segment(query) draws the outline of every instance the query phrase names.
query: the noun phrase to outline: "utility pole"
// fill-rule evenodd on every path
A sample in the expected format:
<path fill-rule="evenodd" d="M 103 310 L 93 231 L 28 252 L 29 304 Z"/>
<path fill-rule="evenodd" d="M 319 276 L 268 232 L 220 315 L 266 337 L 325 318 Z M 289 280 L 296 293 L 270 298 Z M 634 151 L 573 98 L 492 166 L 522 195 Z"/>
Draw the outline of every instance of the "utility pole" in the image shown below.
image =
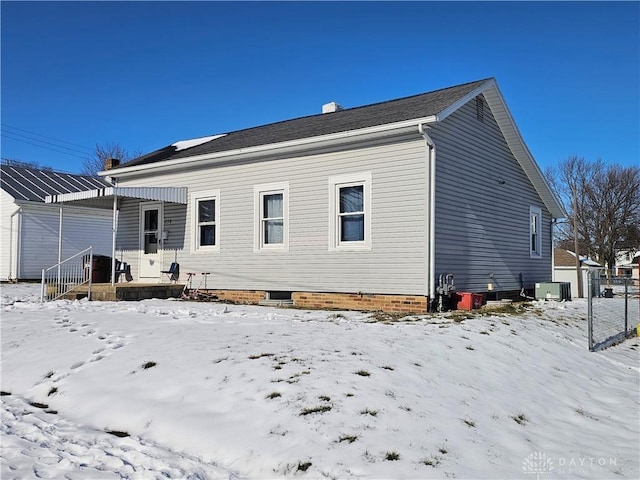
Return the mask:
<path fill-rule="evenodd" d="M 572 185 L 573 207 L 573 225 L 574 247 L 574 251 L 576 259 L 576 271 L 577 277 L 578 295 L 579 299 L 583 297 L 583 282 L 581 268 L 581 264 L 578 245 L 578 236 L 577 213 L 577 189 L 575 184 Z"/>

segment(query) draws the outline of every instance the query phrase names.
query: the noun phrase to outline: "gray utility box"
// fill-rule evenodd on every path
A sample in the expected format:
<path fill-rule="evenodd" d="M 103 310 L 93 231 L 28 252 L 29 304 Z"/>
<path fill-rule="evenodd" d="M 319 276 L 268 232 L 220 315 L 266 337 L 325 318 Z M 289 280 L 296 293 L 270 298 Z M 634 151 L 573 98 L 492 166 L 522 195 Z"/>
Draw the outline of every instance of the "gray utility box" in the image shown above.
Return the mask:
<path fill-rule="evenodd" d="M 571 300 L 571 287 L 570 282 L 543 282 L 535 284 L 535 298 L 538 299 L 567 300 Z"/>

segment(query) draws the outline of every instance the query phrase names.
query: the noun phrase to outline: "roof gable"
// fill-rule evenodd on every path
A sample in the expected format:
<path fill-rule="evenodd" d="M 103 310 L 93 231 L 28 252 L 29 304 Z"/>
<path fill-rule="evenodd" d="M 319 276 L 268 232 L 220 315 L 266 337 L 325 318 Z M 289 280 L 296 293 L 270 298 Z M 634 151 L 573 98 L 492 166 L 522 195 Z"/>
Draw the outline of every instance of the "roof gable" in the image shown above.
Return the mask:
<path fill-rule="evenodd" d="M 44 202 L 46 196 L 51 195 L 75 192 L 109 186 L 110 184 L 103 179 L 90 176 L 69 174 L 47 170 L 42 170 L 26 167 L 20 167 L 8 165 L 0 165 L 0 188 L 17 201 L 23 201 Z"/>

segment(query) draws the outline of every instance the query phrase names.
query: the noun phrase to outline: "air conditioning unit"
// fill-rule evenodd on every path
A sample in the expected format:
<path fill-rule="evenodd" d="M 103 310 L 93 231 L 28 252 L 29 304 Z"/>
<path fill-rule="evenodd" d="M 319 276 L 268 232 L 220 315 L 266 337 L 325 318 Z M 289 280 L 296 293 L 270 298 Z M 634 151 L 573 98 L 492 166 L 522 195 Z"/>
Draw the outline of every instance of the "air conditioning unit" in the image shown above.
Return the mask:
<path fill-rule="evenodd" d="M 571 287 L 570 282 L 542 282 L 535 284 L 535 299 L 561 300 L 571 300 Z"/>

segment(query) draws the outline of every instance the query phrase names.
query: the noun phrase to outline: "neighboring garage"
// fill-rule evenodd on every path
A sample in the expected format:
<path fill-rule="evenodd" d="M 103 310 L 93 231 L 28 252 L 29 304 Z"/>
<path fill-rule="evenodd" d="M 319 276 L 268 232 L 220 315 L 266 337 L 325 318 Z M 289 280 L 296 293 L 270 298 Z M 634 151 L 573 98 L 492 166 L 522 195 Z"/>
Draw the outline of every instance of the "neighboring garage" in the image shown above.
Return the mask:
<path fill-rule="evenodd" d="M 7 164 L 2 164 L 0 170 L 0 281 L 35 280 L 41 279 L 41 270 L 58 263 L 60 230 L 62 224 L 61 258 L 64 259 L 92 245 L 95 255 L 112 255 L 112 213 L 103 209 L 71 206 L 61 206 L 44 203 L 46 196 L 108 186 L 107 182 L 100 178 L 57 172 Z"/>

